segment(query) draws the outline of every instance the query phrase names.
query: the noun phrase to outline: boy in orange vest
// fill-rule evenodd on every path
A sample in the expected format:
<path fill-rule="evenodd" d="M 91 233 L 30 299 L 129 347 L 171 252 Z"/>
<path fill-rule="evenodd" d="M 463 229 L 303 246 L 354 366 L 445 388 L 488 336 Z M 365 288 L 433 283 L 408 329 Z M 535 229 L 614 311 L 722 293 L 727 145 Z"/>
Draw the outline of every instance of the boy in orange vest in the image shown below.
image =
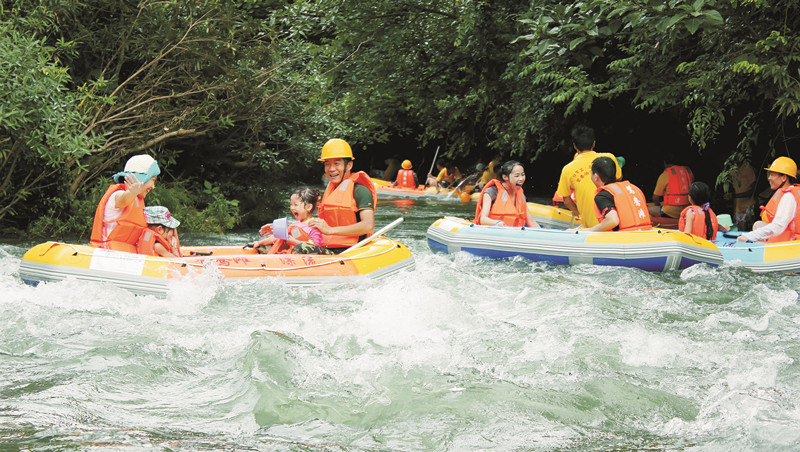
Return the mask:
<path fill-rule="evenodd" d="M 588 231 L 617 231 L 648 230 L 652 229 L 651 222 L 644 194 L 639 188 L 627 181 L 615 182 L 617 163 L 609 157 L 598 157 L 591 164 L 591 179 L 597 188 L 595 199 L 595 214 L 599 223 L 592 227 L 581 230 Z"/>

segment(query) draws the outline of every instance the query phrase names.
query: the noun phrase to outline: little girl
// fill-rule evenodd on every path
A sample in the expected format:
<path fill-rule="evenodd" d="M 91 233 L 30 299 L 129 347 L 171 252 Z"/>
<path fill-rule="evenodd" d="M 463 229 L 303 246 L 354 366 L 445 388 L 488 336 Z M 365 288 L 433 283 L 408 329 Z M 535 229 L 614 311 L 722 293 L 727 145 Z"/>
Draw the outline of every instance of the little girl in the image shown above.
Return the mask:
<path fill-rule="evenodd" d="M 284 253 L 303 253 L 294 249 L 299 245 L 307 243 L 315 248 L 319 247 L 322 243 L 322 233 L 315 227 L 307 223 L 313 216 L 320 194 L 318 190 L 307 187 L 302 187 L 295 190 L 290 197 L 290 209 L 296 220 L 289 224 L 287 236 L 283 239 L 273 235 L 273 223 L 267 224 L 260 228 L 259 233 L 266 237 L 254 243 L 253 247 L 257 249 L 261 246 L 272 245 L 267 254 Z"/>
<path fill-rule="evenodd" d="M 681 212 L 679 220 L 679 228 L 681 232 L 689 233 L 708 240 L 713 240 L 716 236 L 718 229 L 718 222 L 716 216 L 713 211 L 709 206 L 710 194 L 710 189 L 707 184 L 700 182 L 695 182 L 690 186 L 688 197 L 691 205 L 687 207 Z"/>

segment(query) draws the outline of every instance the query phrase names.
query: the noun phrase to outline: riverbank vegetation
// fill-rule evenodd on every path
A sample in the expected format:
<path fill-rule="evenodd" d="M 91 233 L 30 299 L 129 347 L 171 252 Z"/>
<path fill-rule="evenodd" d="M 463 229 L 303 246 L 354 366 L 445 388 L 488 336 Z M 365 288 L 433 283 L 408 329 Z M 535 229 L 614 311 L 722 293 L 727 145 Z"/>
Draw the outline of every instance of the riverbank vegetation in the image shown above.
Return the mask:
<path fill-rule="evenodd" d="M 448 157 L 467 163 L 510 157 L 547 166 L 552 179 L 569 154 L 568 131 L 577 122 L 590 122 L 598 131 L 599 148 L 624 154 L 632 168 L 647 169 L 660 163 L 658 155 L 669 151 L 704 166 L 694 171 L 702 178 L 725 184 L 727 171 L 744 159 L 759 167 L 777 154 L 798 158 L 798 125 L 800 109 L 800 7 L 795 0 L 613 0 L 559 1 L 233 0 L 142 1 L 109 0 L 7 0 L 0 10 L 0 229 L 53 237 L 62 233 L 87 237 L 94 208 L 101 192 L 131 154 L 151 153 L 164 170 L 147 202 L 167 205 L 189 230 L 216 231 L 259 224 L 286 210 L 282 186 L 300 183 L 317 184 L 322 171 L 316 161 L 321 145 L 331 136 L 350 140 L 362 170 L 396 153 L 418 161 L 438 145 Z"/>

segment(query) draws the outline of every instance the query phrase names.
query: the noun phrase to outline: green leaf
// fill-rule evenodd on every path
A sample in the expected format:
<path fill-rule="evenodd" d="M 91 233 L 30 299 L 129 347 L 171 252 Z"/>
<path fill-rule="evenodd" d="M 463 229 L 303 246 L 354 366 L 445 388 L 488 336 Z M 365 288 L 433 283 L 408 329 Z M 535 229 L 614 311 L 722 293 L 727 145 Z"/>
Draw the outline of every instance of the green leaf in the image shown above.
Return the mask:
<path fill-rule="evenodd" d="M 702 12 L 706 18 L 707 23 L 713 26 L 720 25 L 724 23 L 723 17 L 719 11 L 715 10 L 709 10 Z"/>
<path fill-rule="evenodd" d="M 569 46 L 569 50 L 571 51 L 573 50 L 581 44 L 586 41 L 586 37 L 581 36 L 570 41 Z"/>
<path fill-rule="evenodd" d="M 697 18 L 693 18 L 687 21 L 686 21 L 685 25 L 690 34 L 694 35 L 703 23 L 702 19 Z"/>

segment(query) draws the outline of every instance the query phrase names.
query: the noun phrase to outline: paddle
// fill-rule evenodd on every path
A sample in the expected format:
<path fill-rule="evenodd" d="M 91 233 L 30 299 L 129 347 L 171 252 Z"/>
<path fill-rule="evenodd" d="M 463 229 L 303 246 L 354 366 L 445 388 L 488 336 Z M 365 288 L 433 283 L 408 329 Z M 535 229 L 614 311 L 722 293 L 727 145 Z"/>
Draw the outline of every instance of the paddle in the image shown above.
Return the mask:
<path fill-rule="evenodd" d="M 434 157 L 432 163 L 431 167 L 428 174 L 432 174 L 432 172 L 434 168 L 436 163 L 436 159 L 437 159 L 440 146 L 437 146 Z"/>
<path fill-rule="evenodd" d="M 454 189 L 450 191 L 446 197 L 447 198 L 449 198 L 451 196 L 466 182 L 467 178 L 464 178 Z"/>
<path fill-rule="evenodd" d="M 362 240 L 356 244 L 345 250 L 341 254 L 354 250 L 373 240 L 375 238 L 387 232 L 403 222 L 404 218 L 400 217 L 382 228 L 368 237 Z"/>

